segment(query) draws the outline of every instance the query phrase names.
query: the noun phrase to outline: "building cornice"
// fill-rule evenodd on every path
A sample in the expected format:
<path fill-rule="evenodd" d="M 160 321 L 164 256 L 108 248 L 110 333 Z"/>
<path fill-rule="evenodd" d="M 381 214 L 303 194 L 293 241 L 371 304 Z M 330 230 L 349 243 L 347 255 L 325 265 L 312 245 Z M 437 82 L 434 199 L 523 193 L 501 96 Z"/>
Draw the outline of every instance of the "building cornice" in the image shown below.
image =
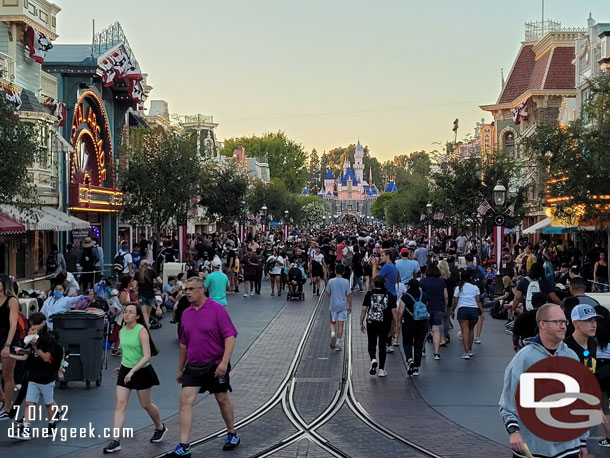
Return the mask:
<path fill-rule="evenodd" d="M 503 110 L 512 109 L 532 97 L 537 96 L 546 97 L 550 96 L 569 97 L 576 97 L 578 91 L 575 89 L 544 89 L 542 90 L 529 90 L 524 93 L 512 101 L 500 104 L 483 105 L 479 106 L 483 111 L 493 112 Z"/>
<path fill-rule="evenodd" d="M 48 28 L 43 26 L 39 23 L 24 15 L 8 15 L 6 16 L 2 15 L 1 18 L 2 21 L 7 23 L 18 22 L 24 23 L 31 27 L 36 29 L 40 32 L 47 36 L 51 40 L 56 40 L 59 35 L 55 33 Z"/>

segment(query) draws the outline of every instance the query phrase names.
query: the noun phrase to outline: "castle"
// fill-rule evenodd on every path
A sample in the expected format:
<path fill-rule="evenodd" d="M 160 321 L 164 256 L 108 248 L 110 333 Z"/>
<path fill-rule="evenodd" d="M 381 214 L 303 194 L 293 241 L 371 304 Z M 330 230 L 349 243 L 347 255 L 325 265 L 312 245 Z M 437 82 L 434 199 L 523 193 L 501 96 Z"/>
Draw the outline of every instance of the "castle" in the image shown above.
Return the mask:
<path fill-rule="evenodd" d="M 329 211 L 327 217 L 330 222 L 347 221 L 366 223 L 374 220 L 370 210 L 372 203 L 380 194 L 377 188 L 372 182 L 372 171 L 369 169 L 369 181 L 364 180 L 364 149 L 358 140 L 354 156 L 354 162 L 353 167 L 346 157 L 343 166 L 343 172 L 341 177 L 335 177 L 331 169 L 328 169 L 324 177 L 324 190 L 317 195 L 328 203 Z M 390 181 L 384 192 L 398 192 L 394 181 Z M 307 189 L 303 189 L 303 194 L 308 194 Z"/>

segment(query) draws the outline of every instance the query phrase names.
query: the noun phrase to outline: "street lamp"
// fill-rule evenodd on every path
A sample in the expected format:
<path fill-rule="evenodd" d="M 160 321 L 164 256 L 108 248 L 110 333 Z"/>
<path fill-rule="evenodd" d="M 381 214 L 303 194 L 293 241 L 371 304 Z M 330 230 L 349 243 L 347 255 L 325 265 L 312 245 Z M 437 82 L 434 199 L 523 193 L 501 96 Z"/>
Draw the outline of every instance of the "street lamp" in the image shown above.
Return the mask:
<path fill-rule="evenodd" d="M 286 210 L 284 212 L 284 239 L 286 240 L 288 239 L 289 231 L 289 222 L 288 220 L 289 212 L 290 211 Z"/>
<path fill-rule="evenodd" d="M 427 231 L 428 247 L 429 251 L 431 247 L 432 231 L 433 220 L 432 215 L 433 204 L 429 202 L 426 206 L 426 213 L 427 217 L 426 218 Z"/>
<path fill-rule="evenodd" d="M 500 182 L 498 182 L 494 188 L 493 191 L 493 199 L 496 206 L 500 207 L 504 206 L 505 201 L 506 197 L 506 189 L 504 185 Z"/>
<path fill-rule="evenodd" d="M 261 208 L 261 217 L 262 229 L 263 233 L 266 233 L 267 231 L 267 220 L 266 216 L 267 214 L 268 208 L 264 202 Z"/>

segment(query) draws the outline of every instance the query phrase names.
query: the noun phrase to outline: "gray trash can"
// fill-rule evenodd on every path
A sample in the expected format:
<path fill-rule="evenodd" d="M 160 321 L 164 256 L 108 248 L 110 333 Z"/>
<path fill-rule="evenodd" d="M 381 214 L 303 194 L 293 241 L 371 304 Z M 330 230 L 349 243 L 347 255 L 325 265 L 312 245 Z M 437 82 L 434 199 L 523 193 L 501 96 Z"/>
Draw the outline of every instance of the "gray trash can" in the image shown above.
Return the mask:
<path fill-rule="evenodd" d="M 68 363 L 61 386 L 63 389 L 71 381 L 84 381 L 88 389 L 93 381 L 97 386 L 101 386 L 102 375 L 104 324 L 104 313 L 74 310 L 52 316 L 53 328 L 58 336 L 59 342 L 69 354 L 66 360 Z"/>

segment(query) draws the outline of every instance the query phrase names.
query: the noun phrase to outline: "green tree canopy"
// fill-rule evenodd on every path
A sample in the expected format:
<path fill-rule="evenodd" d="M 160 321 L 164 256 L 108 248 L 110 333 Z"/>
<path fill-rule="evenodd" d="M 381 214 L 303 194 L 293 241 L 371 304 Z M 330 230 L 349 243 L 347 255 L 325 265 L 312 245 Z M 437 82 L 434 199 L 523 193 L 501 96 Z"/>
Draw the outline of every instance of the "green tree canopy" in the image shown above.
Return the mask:
<path fill-rule="evenodd" d="M 244 216 L 247 205 L 242 204 L 245 200 L 248 187 L 248 176 L 244 169 L 232 161 L 221 166 L 212 158 L 206 161 L 203 165 L 201 177 L 200 194 L 199 204 L 207 209 L 207 213 L 216 217 L 217 221 L 226 226 L 230 225 L 235 219 Z"/>
<path fill-rule="evenodd" d="M 32 166 L 34 162 L 40 158 L 41 149 L 38 143 L 38 133 L 35 125 L 20 121 L 15 112 L 15 106 L 4 97 L 4 91 L 0 90 L 0 163 L 3 167 L 3 178 L 0 182 L 0 203 L 14 205 L 19 208 L 26 210 L 39 203 L 35 183 L 28 175 L 28 167 Z"/>
<path fill-rule="evenodd" d="M 283 181 L 290 192 L 300 192 L 307 182 L 308 176 L 306 163 L 307 155 L 301 144 L 288 138 L 284 132 L 280 131 L 276 133 L 266 133 L 261 136 L 242 137 L 225 140 L 222 152 L 225 156 L 232 156 L 235 149 L 241 144 L 245 148 L 246 157 L 266 157 L 269 163 L 271 177 Z"/>

